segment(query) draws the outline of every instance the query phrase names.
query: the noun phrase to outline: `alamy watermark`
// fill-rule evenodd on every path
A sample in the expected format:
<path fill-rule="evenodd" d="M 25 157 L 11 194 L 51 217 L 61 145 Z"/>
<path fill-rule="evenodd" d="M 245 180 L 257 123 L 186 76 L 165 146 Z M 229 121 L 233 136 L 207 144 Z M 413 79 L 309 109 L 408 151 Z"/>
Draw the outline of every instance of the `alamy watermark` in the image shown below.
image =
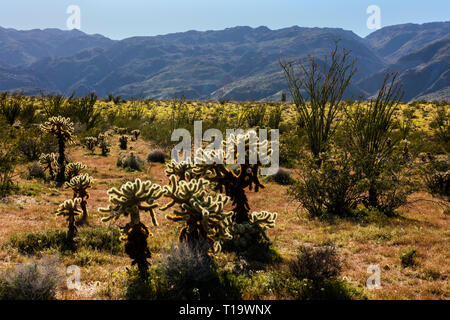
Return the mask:
<path fill-rule="evenodd" d="M 210 164 L 214 163 L 219 164 L 246 164 L 246 160 L 250 164 L 271 165 L 266 167 L 261 167 L 261 175 L 273 175 L 279 170 L 279 129 L 270 129 L 270 148 L 269 146 L 267 129 L 259 129 L 258 131 L 251 129 L 246 131 L 242 129 L 227 129 L 225 140 L 221 131 L 213 128 L 206 130 L 203 134 L 202 125 L 202 121 L 194 121 L 194 136 L 193 143 L 194 149 L 192 153 L 192 137 L 188 130 L 181 128 L 174 130 L 171 136 L 171 141 L 181 141 L 172 149 L 171 156 L 172 160 L 179 162 L 183 161 L 195 164 L 206 163 Z M 202 142 L 212 142 L 203 149 Z M 248 143 L 248 157 L 246 157 L 246 140 Z M 237 153 L 237 159 L 234 157 Z"/>
<path fill-rule="evenodd" d="M 66 25 L 68 30 L 79 29 L 77 30 L 81 29 L 81 10 L 79 6 L 75 5 L 71 5 L 67 7 L 66 13 L 70 15 L 66 21 Z"/>
<path fill-rule="evenodd" d="M 366 283 L 367 288 L 371 290 L 376 289 L 381 289 L 381 271 L 379 265 L 369 265 L 367 269 L 367 273 L 371 274 L 367 280 Z"/>
<path fill-rule="evenodd" d="M 381 10 L 379 6 L 375 5 L 371 5 L 367 7 L 366 12 L 366 13 L 370 15 L 367 19 L 366 24 L 367 28 L 371 30 L 376 30 L 381 28 Z"/>

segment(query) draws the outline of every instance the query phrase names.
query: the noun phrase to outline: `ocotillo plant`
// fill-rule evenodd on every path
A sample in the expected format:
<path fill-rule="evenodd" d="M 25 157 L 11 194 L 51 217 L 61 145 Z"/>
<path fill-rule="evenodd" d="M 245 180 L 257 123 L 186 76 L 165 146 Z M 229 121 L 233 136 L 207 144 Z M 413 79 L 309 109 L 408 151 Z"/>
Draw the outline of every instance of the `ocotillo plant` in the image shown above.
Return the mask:
<path fill-rule="evenodd" d="M 69 180 L 76 176 L 80 175 L 81 172 L 87 168 L 87 166 L 80 162 L 71 162 L 73 163 L 68 163 L 66 167 L 66 174 Z"/>
<path fill-rule="evenodd" d="M 70 199 L 63 202 L 58 208 L 56 215 L 59 216 L 63 216 L 67 217 L 68 226 L 67 239 L 70 245 L 73 245 L 74 241 L 74 237 L 77 232 L 77 228 L 75 224 L 75 217 L 81 214 L 80 208 L 79 210 L 77 206 L 81 203 L 82 199 L 78 198 L 74 199 Z"/>
<path fill-rule="evenodd" d="M 78 223 L 79 225 L 87 223 L 88 214 L 87 211 L 87 199 L 89 199 L 89 194 L 87 190 L 92 187 L 93 180 L 94 179 L 87 174 L 84 174 L 73 177 L 70 181 L 65 183 L 65 187 L 73 189 L 73 197 L 81 199 L 80 205 L 82 210 L 82 216 Z"/>
<path fill-rule="evenodd" d="M 55 170 L 57 167 L 57 156 L 54 152 L 49 154 L 41 154 L 39 159 L 39 163 L 43 166 L 44 170 L 49 170 L 49 173 L 52 180 L 56 179 L 55 178 Z"/>
<path fill-rule="evenodd" d="M 223 208 L 230 198 L 219 194 L 214 197 L 208 194 L 205 188 L 210 183 L 204 179 L 193 179 L 189 182 L 182 180 L 178 180 L 173 174 L 170 178 L 170 186 L 164 186 L 165 195 L 173 200 L 160 209 L 165 210 L 175 205 L 179 205 L 179 210 L 174 210 L 173 214 L 165 215 L 169 220 L 176 221 L 183 221 L 184 224 L 179 234 L 179 242 L 186 242 L 195 247 L 200 243 L 209 243 L 211 248 L 215 251 L 220 251 L 221 245 L 221 241 L 231 239 L 232 237 L 228 230 L 233 212 L 224 212 Z"/>
<path fill-rule="evenodd" d="M 73 124 L 69 118 L 65 118 L 60 116 L 48 118 L 48 121 L 41 125 L 41 130 L 47 133 L 54 135 L 58 140 L 59 151 L 58 162 L 58 170 L 57 174 L 56 179 L 59 183 L 63 183 L 65 179 L 65 167 L 66 163 L 65 154 L 66 143 L 73 141 Z"/>
<path fill-rule="evenodd" d="M 109 216 L 102 218 L 104 222 L 113 219 L 117 219 L 121 216 L 130 217 L 130 221 L 121 229 L 123 234 L 122 238 L 125 242 L 125 251 L 132 260 L 132 265 L 137 265 L 143 278 L 147 275 L 148 263 L 147 258 L 151 258 L 151 253 L 149 249 L 147 239 L 150 233 L 147 226 L 140 221 L 140 211 L 146 211 L 150 213 L 151 218 L 153 225 L 157 226 L 157 223 L 154 210 L 159 205 L 154 202 L 164 194 L 160 186 L 149 181 L 142 182 L 139 178 L 134 182 L 128 182 L 122 185 L 120 189 L 112 188 L 108 190 L 109 200 L 112 204 L 107 208 L 99 208 L 100 212 L 109 213 Z"/>

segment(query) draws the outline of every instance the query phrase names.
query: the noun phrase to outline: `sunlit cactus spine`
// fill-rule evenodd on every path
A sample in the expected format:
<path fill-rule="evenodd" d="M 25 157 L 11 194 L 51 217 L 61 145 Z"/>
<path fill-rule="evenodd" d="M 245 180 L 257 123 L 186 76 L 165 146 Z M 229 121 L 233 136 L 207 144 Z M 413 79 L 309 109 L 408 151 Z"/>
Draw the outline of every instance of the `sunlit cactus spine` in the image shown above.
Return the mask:
<path fill-rule="evenodd" d="M 92 187 L 93 182 L 93 178 L 87 174 L 83 174 L 74 177 L 68 182 L 64 183 L 66 188 L 71 188 L 73 192 L 73 197 L 81 200 L 80 204 L 82 212 L 82 216 L 78 222 L 79 225 L 87 223 L 88 214 L 87 209 L 87 201 L 89 197 L 88 189 Z"/>
<path fill-rule="evenodd" d="M 120 149 L 125 150 L 127 149 L 128 140 L 128 136 L 124 135 L 121 135 L 119 138 L 119 143 Z"/>
<path fill-rule="evenodd" d="M 133 141 L 137 141 L 139 136 L 140 136 L 141 132 L 142 131 L 135 129 L 137 130 L 133 130 L 131 131 L 132 139 Z"/>
<path fill-rule="evenodd" d="M 97 144 L 98 143 L 97 138 L 93 137 L 87 137 L 84 139 L 84 143 L 87 149 L 93 153 Z"/>
<path fill-rule="evenodd" d="M 132 182 L 128 182 L 122 185 L 120 189 L 112 188 L 108 190 L 109 200 L 112 204 L 107 208 L 99 208 L 100 213 L 101 212 L 110 214 L 101 220 L 105 222 L 113 219 L 117 219 L 121 216 L 130 217 L 130 222 L 125 225 L 121 230 L 123 234 L 122 239 L 125 243 L 125 251 L 132 260 L 132 265 L 137 264 L 141 275 L 144 279 L 148 271 L 148 263 L 147 259 L 151 257 L 147 239 L 150 233 L 148 228 L 140 219 L 140 211 L 145 211 L 150 213 L 151 221 L 154 226 L 158 225 L 155 214 L 155 210 L 158 205 L 155 201 L 163 195 L 163 191 L 160 186 L 149 181 L 142 182 L 139 178 Z"/>
<path fill-rule="evenodd" d="M 53 181 L 55 178 L 55 171 L 57 167 L 57 156 L 54 152 L 49 154 L 41 154 L 39 159 L 39 163 L 41 164 L 44 169 L 49 171 L 50 177 Z"/>
<path fill-rule="evenodd" d="M 65 180 L 65 167 L 66 163 L 65 154 L 66 143 L 73 141 L 73 130 L 74 132 L 73 124 L 69 118 L 65 118 L 60 116 L 49 118 L 45 123 L 41 125 L 41 130 L 54 136 L 58 139 L 59 154 L 57 162 L 58 162 L 58 171 L 56 176 L 56 180 L 60 183 L 63 183 Z"/>
<path fill-rule="evenodd" d="M 75 222 L 76 217 L 82 213 L 82 212 L 78 207 L 83 199 L 77 198 L 74 199 L 70 199 L 63 202 L 58 208 L 56 212 L 56 216 L 63 216 L 67 217 L 68 226 L 67 239 L 69 243 L 73 245 L 75 236 L 77 232 L 77 228 Z"/>
<path fill-rule="evenodd" d="M 87 166 L 80 162 L 70 162 L 72 163 L 68 163 L 66 167 L 66 174 L 69 180 L 76 176 L 80 175 L 81 172 L 87 168 Z"/>
<path fill-rule="evenodd" d="M 177 222 L 183 222 L 184 224 L 179 234 L 179 241 L 187 243 L 195 247 L 203 243 L 208 243 L 211 250 L 217 252 L 221 250 L 221 242 L 232 238 L 228 228 L 231 223 L 233 211 L 224 212 L 224 207 L 229 200 L 229 197 L 219 194 L 213 196 L 209 194 L 206 189 L 209 182 L 203 179 L 193 179 L 188 182 L 183 180 L 178 180 L 174 174 L 170 178 L 170 185 L 164 187 L 165 195 L 172 200 L 160 210 L 166 210 L 175 205 L 180 206 L 171 214 L 166 215 L 167 219 Z"/>

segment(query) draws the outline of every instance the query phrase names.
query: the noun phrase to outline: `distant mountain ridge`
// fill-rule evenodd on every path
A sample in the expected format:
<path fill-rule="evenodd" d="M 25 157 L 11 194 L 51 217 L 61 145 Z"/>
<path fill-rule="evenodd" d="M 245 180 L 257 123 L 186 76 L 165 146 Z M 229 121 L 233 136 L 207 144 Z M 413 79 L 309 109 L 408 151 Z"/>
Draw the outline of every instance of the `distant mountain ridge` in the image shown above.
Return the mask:
<path fill-rule="evenodd" d="M 337 28 L 303 28 L 297 26 L 275 30 L 264 27 L 236 27 L 218 31 L 191 31 L 151 37 L 135 37 L 114 41 L 100 35 L 88 35 L 80 31 L 64 31 L 53 29 L 22 31 L 0 28 L 0 90 L 20 90 L 34 95 L 42 91 L 69 94 L 75 90 L 79 96 L 95 90 L 101 97 L 111 93 L 129 97 L 171 98 L 182 91 L 189 99 L 279 100 L 282 91 L 288 91 L 278 59 L 304 59 L 309 54 L 321 59 L 333 49 L 334 40 L 341 39 L 340 46 L 352 51 L 359 70 L 348 92 L 348 97 L 371 96 L 378 90 L 384 72 L 398 71 L 407 91 L 407 99 L 428 98 L 450 99 L 450 37 L 450 22 L 439 22 L 421 25 L 410 24 L 385 27 L 363 38 L 350 31 Z"/>

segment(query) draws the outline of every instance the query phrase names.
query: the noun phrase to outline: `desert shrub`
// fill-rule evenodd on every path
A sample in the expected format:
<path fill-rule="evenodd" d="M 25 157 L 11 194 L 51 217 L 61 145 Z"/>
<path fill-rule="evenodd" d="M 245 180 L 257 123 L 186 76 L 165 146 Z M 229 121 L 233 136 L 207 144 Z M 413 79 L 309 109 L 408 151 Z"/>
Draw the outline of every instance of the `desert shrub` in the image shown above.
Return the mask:
<path fill-rule="evenodd" d="M 313 247 L 300 246 L 296 258 L 289 263 L 289 268 L 292 275 L 299 279 L 307 279 L 315 281 L 330 279 L 335 279 L 340 273 L 342 268 L 340 259 L 334 246 L 330 245 L 323 245 L 325 246 Z"/>
<path fill-rule="evenodd" d="M 166 156 L 164 152 L 160 150 L 155 150 L 148 154 L 147 159 L 148 162 L 154 162 L 165 163 L 165 160 Z"/>
<path fill-rule="evenodd" d="M 131 153 L 124 154 L 119 156 L 117 160 L 117 166 L 121 167 L 127 170 L 133 171 L 134 170 L 138 171 L 142 171 L 143 166 L 144 162 L 139 156 L 134 154 L 134 152 L 129 152 Z"/>
<path fill-rule="evenodd" d="M 266 114 L 267 106 L 264 104 L 258 104 L 260 105 L 252 106 L 248 107 L 248 110 L 246 110 L 245 117 L 249 128 L 261 127 L 264 126 L 264 122 Z"/>
<path fill-rule="evenodd" d="M 123 250 L 123 245 L 120 239 L 120 231 L 116 228 L 99 226 L 97 227 L 85 227 L 80 230 L 77 236 L 78 238 L 79 244 L 83 247 L 94 250 L 109 252 L 115 254 L 121 253 Z"/>
<path fill-rule="evenodd" d="M 162 261 L 158 264 L 150 267 L 149 276 L 147 280 L 143 281 L 139 277 L 137 272 L 129 272 L 129 283 L 126 295 L 128 299 L 159 299 L 182 300 L 205 300 L 228 299 L 239 299 L 241 296 L 241 289 L 238 282 L 228 274 L 223 272 L 219 272 L 216 265 L 211 257 L 205 253 L 206 249 L 179 243 L 163 253 Z"/>
<path fill-rule="evenodd" d="M 24 96 L 19 94 L 15 94 L 9 95 L 8 92 L 0 93 L 0 115 L 4 117 L 4 118 L 11 127 L 19 117 L 21 113 L 21 106 Z"/>
<path fill-rule="evenodd" d="M 27 179 L 31 179 L 35 178 L 40 179 L 44 179 L 45 177 L 45 172 L 41 165 L 36 161 L 35 161 L 27 167 L 28 172 L 27 175 Z"/>
<path fill-rule="evenodd" d="M 441 106 L 437 108 L 437 111 L 432 121 L 429 125 L 432 131 L 433 137 L 439 146 L 440 145 L 444 152 L 448 152 L 450 149 L 450 112 L 448 107 Z"/>
<path fill-rule="evenodd" d="M 87 131 L 97 126 L 101 120 L 101 116 L 99 111 L 94 108 L 95 104 L 97 100 L 97 96 L 95 93 L 91 93 L 86 96 L 81 98 L 74 98 L 70 100 L 69 105 L 70 105 L 69 109 L 70 113 L 69 117 L 75 121 L 80 123 L 85 126 Z"/>
<path fill-rule="evenodd" d="M 424 182 L 426 189 L 432 194 L 446 197 L 450 197 L 450 163 L 444 159 L 429 158 L 424 160 L 424 164 L 421 169 Z"/>
<path fill-rule="evenodd" d="M 14 248 L 23 254 L 33 254 L 47 250 L 52 250 L 63 251 L 67 248 L 66 237 L 66 233 L 59 230 L 47 230 L 49 231 L 29 232 L 23 232 L 12 235 L 4 246 L 7 247 Z M 120 239 L 120 233 L 116 228 L 100 227 L 86 227 L 79 230 L 76 238 L 77 246 L 102 251 L 112 252 L 115 254 L 121 252 L 123 249 Z"/>
<path fill-rule="evenodd" d="M 15 248 L 22 254 L 33 254 L 37 252 L 42 251 L 49 249 L 58 249 L 65 243 L 66 237 L 65 232 L 58 230 L 48 230 L 50 231 L 30 232 L 24 232 L 12 235 L 6 245 L 10 247 Z"/>
<path fill-rule="evenodd" d="M 36 263 L 36 262 L 18 265 L 14 270 L 5 271 L 0 277 L 0 300 L 56 300 L 56 288 L 62 278 L 57 269 L 54 261 L 47 261 L 43 263 Z"/>
<path fill-rule="evenodd" d="M 412 266 L 416 264 L 416 259 L 415 261 L 417 251 L 415 250 L 417 249 L 411 248 L 413 249 L 409 249 L 401 251 L 399 254 L 401 264 L 404 268 Z"/>
<path fill-rule="evenodd" d="M 102 156 L 107 156 L 110 151 L 110 145 L 107 140 L 107 135 L 105 134 L 99 134 L 97 139 L 99 148 L 101 149 L 101 152 Z"/>
<path fill-rule="evenodd" d="M 40 155 L 43 153 L 51 153 L 57 151 L 57 141 L 54 137 L 43 135 L 41 131 L 37 127 L 33 127 L 28 129 L 21 129 L 19 134 L 21 138 L 17 140 L 16 146 L 18 151 L 22 154 L 27 161 L 33 161 L 38 160 Z"/>
<path fill-rule="evenodd" d="M 289 171 L 288 171 L 281 168 L 272 176 L 271 177 L 272 180 L 281 185 L 288 185 L 292 184 L 293 180 Z"/>
<path fill-rule="evenodd" d="M 290 194 L 301 203 L 310 215 L 314 217 L 337 216 L 343 217 L 348 216 L 352 209 L 356 207 L 361 196 L 362 181 L 359 175 L 352 171 L 351 163 L 349 159 L 338 154 L 331 157 L 327 155 L 323 154 L 321 160 L 321 166 L 318 166 L 316 158 L 307 158 L 303 159 L 300 174 L 300 178 L 293 183 L 289 190 Z"/>

